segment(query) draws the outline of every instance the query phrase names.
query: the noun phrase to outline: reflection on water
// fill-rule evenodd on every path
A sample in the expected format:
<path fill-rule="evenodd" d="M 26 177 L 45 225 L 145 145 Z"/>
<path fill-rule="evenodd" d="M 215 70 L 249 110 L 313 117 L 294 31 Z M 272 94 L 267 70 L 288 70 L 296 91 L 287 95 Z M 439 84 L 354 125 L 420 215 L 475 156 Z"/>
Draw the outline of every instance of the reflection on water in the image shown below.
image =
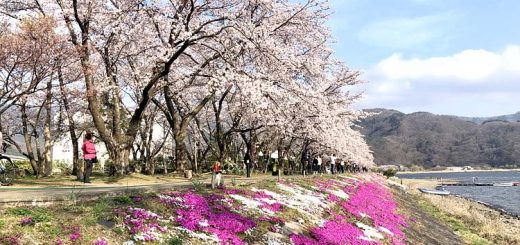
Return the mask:
<path fill-rule="evenodd" d="M 505 210 L 516 215 L 520 215 L 520 186 L 501 187 L 489 186 L 448 186 L 447 189 L 453 193 L 476 200 L 487 203 L 494 206 Z M 441 178 L 445 180 L 451 180 L 463 182 L 471 182 L 474 177 L 481 183 L 497 183 L 520 182 L 520 171 L 484 171 L 480 172 L 446 172 L 424 173 L 400 173 L 396 175 L 400 178 L 409 179 L 437 179 Z"/>

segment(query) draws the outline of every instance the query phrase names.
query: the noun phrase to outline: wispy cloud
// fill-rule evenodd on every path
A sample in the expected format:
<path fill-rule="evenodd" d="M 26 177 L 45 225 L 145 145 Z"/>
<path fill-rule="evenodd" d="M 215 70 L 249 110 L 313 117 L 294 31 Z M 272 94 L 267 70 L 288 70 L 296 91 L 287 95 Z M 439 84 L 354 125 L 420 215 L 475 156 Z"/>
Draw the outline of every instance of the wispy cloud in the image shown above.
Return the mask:
<path fill-rule="evenodd" d="M 451 13 L 443 13 L 440 14 L 406 18 L 396 18 L 377 21 L 366 25 L 360 30 L 357 36 L 359 40 L 365 43 L 379 47 L 397 50 L 407 50 L 420 48 L 431 42 L 446 38 L 445 33 L 445 29 L 448 25 L 446 24 L 456 19 L 456 15 Z"/>

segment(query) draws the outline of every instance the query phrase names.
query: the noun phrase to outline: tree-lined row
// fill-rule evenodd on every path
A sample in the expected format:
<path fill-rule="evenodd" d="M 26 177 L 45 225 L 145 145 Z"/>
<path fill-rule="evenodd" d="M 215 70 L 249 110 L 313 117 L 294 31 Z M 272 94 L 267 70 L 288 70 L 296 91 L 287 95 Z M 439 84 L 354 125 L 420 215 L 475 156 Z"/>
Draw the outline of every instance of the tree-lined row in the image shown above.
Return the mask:
<path fill-rule="evenodd" d="M 21 132 L 25 137 L 27 149 L 18 149 L 30 158 L 36 173 L 47 174 L 51 161 L 49 152 L 54 140 L 67 136 L 75 143 L 83 130 L 92 127 L 105 145 L 116 168 L 114 173 L 123 174 L 131 155 L 147 162 L 146 171 L 154 173 L 153 159 L 165 145 L 173 145 L 177 169 L 194 168 L 192 158 L 224 160 L 232 154 L 232 146 L 243 145 L 255 160 L 259 150 L 278 150 L 281 159 L 289 155 L 299 158 L 307 152 L 334 153 L 347 160 L 363 165 L 372 165 L 372 156 L 360 133 L 352 129 L 353 122 L 362 115 L 351 108 L 360 95 L 349 93 L 349 87 L 360 83 L 359 74 L 332 57 L 331 36 L 325 24 L 329 11 L 323 0 L 310 0 L 300 5 L 288 1 L 230 0 L 214 0 L 138 1 L 134 0 L 90 1 L 35 0 L 31 1 L 5 1 L 0 6 L 2 17 L 0 44 L 0 102 L 2 130 L 11 136 Z M 39 146 L 40 141 L 31 142 L 31 135 L 42 138 L 45 146 Z M 78 146 L 74 145 L 73 150 L 77 166 Z M 196 144 L 200 150 L 194 151 L 189 145 Z"/>

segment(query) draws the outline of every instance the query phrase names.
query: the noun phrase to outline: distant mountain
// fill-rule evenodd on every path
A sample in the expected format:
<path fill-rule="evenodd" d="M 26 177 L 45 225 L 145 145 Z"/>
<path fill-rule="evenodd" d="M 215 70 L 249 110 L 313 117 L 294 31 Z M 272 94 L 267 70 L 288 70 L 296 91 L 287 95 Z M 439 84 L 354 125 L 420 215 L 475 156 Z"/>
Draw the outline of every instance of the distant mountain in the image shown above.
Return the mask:
<path fill-rule="evenodd" d="M 499 121 L 516 122 L 520 121 L 520 111 L 513 114 L 491 117 L 458 117 L 461 119 L 466 121 L 470 121 L 479 124 L 481 124 L 485 122 L 492 121 Z"/>
<path fill-rule="evenodd" d="M 374 114 L 360 121 L 361 131 L 374 154 L 375 162 L 380 165 L 386 164 L 405 165 L 416 165 L 431 168 L 437 166 L 482 166 L 503 167 L 520 166 L 520 122 L 514 118 L 520 113 L 506 116 L 471 120 L 455 116 L 436 115 L 425 112 L 419 112 L 408 114 L 393 110 L 381 109 L 366 110 Z"/>

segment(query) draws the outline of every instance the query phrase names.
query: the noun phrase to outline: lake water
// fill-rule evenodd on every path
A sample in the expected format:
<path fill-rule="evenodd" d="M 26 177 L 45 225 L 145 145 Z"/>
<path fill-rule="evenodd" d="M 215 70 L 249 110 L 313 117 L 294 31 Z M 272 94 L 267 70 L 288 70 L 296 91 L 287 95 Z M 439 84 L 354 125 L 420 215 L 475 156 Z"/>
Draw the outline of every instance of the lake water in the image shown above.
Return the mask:
<path fill-rule="evenodd" d="M 455 194 L 483 202 L 504 210 L 515 215 L 520 216 L 520 186 L 503 187 L 487 186 L 447 186 L 446 189 Z M 444 180 L 451 180 L 471 183 L 474 177 L 476 177 L 478 183 L 495 183 L 516 182 L 520 182 L 520 171 L 482 171 L 474 172 L 471 171 L 467 172 L 444 172 L 422 173 L 398 173 L 397 177 L 405 179 L 436 179 L 441 178 Z"/>

